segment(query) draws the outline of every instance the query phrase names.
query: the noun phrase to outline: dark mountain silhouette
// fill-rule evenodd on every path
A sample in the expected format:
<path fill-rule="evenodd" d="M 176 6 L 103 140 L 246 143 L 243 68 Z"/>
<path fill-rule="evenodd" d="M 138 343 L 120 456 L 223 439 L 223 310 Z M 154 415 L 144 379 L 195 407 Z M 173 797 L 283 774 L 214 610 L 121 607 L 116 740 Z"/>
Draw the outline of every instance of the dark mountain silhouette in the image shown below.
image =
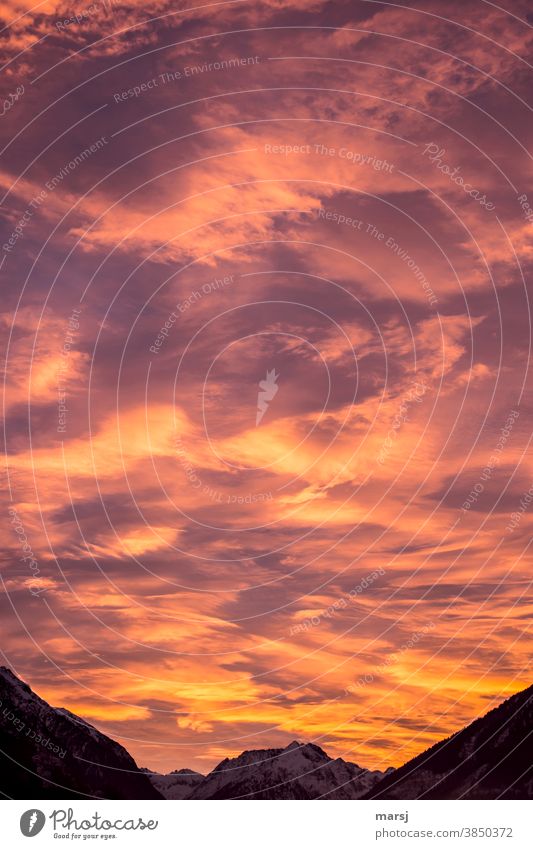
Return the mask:
<path fill-rule="evenodd" d="M 161 797 L 148 778 L 139 771 L 133 759 L 123 747 L 80 718 L 63 709 L 55 709 L 39 697 L 7 668 L 0 666 L 0 793 L 6 798 L 25 799 L 81 798 L 92 797 L 110 799 L 156 799 Z"/>
<path fill-rule="evenodd" d="M 369 792 L 365 798 L 382 799 L 533 799 L 533 686 L 515 695 L 449 738 L 438 743 L 386 777 Z"/>

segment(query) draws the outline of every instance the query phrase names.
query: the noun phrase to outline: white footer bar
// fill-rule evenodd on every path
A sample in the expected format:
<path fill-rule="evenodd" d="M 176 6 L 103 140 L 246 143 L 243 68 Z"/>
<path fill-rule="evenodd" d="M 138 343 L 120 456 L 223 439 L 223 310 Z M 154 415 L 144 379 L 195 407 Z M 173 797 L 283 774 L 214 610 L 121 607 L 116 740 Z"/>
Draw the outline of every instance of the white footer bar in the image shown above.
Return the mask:
<path fill-rule="evenodd" d="M 2 845 L 10 848 L 22 846 L 35 848 L 77 844 L 81 846 L 151 847 L 179 849 L 323 849 L 367 849 L 371 847 L 407 847 L 411 849 L 502 847 L 509 849 L 533 849 L 533 801 L 427 801 L 393 802 L 369 801 L 91 801 L 9 801 L 2 804 Z"/>

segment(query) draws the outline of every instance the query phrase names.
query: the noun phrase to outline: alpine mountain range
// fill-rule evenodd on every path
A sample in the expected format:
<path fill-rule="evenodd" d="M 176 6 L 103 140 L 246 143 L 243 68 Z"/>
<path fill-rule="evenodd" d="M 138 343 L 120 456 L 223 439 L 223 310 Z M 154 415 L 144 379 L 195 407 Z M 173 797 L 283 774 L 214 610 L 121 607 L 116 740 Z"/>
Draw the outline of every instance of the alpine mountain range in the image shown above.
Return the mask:
<path fill-rule="evenodd" d="M 533 799 L 533 764 L 531 756 L 531 734 L 533 727 L 533 686 L 515 694 L 461 730 L 441 741 L 398 768 L 384 771 L 370 770 L 341 758 L 332 758 L 316 743 L 294 741 L 286 747 L 245 751 L 236 757 L 225 759 L 206 775 L 182 768 L 165 775 L 138 766 L 125 748 L 70 711 L 52 707 L 35 693 L 7 667 L 0 667 L 0 789 L 4 798 L 20 799 L 85 798 L 112 799 L 302 799 Z"/>

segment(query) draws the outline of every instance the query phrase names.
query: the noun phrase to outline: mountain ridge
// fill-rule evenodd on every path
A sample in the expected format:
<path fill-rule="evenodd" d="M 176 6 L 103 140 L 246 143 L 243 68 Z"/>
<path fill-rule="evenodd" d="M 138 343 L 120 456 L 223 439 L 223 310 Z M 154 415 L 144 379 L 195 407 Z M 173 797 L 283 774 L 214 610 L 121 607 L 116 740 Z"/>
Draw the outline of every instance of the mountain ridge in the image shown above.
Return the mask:
<path fill-rule="evenodd" d="M 294 740 L 287 747 L 261 750 L 247 750 L 234 758 L 226 758 L 219 764 L 183 798 L 192 799 L 224 799 L 237 798 L 270 799 L 311 799 L 325 797 L 337 799 L 358 799 L 386 774 L 379 771 L 371 771 L 340 758 L 334 759 L 328 756 L 326 752 L 314 743 L 304 743 Z"/>

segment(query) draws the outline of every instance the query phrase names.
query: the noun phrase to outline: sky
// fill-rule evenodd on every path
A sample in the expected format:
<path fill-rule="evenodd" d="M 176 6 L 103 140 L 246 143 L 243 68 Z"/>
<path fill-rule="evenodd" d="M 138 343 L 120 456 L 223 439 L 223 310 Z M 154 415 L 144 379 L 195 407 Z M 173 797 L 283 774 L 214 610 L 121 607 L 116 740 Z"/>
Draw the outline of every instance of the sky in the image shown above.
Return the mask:
<path fill-rule="evenodd" d="M 127 747 L 139 765 L 166 772 L 187 766 L 203 772 L 246 749 L 286 746 L 294 739 L 315 742 L 332 755 L 375 769 L 397 766 L 531 683 L 530 541 L 533 517 L 529 283 L 533 254 L 533 185 L 530 153 L 532 16 L 528 0 L 380 3 L 369 0 L 236 0 L 221 2 L 28 3 L 6 0 L 1 11 L 2 79 L 0 186 L 3 396 L 1 581 L 2 660 L 51 704 L 69 708 Z"/>

